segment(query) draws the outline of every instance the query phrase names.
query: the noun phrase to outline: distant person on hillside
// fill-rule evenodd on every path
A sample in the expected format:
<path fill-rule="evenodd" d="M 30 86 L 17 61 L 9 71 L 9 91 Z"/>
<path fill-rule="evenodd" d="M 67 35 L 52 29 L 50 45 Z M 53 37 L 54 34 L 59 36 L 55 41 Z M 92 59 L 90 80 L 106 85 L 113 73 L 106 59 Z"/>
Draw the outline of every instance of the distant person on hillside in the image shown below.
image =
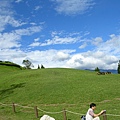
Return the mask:
<path fill-rule="evenodd" d="M 103 109 L 100 113 L 96 114 L 95 115 L 94 111 L 96 108 L 96 104 L 92 103 L 91 102 L 90 107 L 87 112 L 86 116 L 86 120 L 100 120 L 99 116 L 103 114 L 104 112 L 104 111 Z"/>

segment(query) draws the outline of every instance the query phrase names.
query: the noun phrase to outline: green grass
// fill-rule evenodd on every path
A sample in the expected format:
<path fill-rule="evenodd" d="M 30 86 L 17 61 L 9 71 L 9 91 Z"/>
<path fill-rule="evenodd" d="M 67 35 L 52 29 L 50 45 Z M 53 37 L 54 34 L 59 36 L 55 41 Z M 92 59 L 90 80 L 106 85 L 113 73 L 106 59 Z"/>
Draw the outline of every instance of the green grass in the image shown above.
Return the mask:
<path fill-rule="evenodd" d="M 33 108 L 33 109 L 21 108 L 23 107 L 16 106 L 16 113 L 13 113 L 12 108 L 13 107 L 8 106 L 4 106 L 0 105 L 0 120 L 36 120 L 35 114 L 34 112 L 34 106 L 38 106 L 41 109 L 49 112 L 57 112 L 62 111 L 65 107 L 65 109 L 76 113 L 85 114 L 91 102 L 95 102 L 97 105 L 96 113 L 103 109 L 106 109 L 108 114 L 115 114 L 120 115 L 120 93 L 119 95 L 120 87 L 120 75 L 116 74 L 104 75 L 98 75 L 94 72 L 89 71 L 85 70 L 80 70 L 60 68 L 56 68 L 29 70 L 21 70 L 15 67 L 11 66 L 2 66 L 4 65 L 0 66 L 0 101 L 1 103 L 10 104 L 14 103 L 19 104 L 25 106 L 29 106 Z M 62 120 L 63 118 L 63 113 L 57 114 L 50 114 L 39 111 L 39 116 L 44 115 L 42 114 L 47 114 L 54 117 L 57 120 Z M 70 120 L 78 120 L 80 119 L 80 115 L 67 112 L 67 118 Z M 120 117 L 107 116 L 109 120 L 116 120 L 120 119 Z"/>

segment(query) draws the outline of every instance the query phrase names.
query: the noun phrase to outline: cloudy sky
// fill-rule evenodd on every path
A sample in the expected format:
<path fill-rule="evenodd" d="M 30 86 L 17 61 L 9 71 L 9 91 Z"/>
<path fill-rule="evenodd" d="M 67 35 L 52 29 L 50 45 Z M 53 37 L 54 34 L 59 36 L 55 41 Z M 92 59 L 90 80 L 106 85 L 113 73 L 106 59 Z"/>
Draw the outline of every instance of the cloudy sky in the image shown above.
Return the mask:
<path fill-rule="evenodd" d="M 95 69 L 97 66 L 101 69 L 117 69 L 118 61 L 120 58 L 120 0 L 0 0 L 0 60 L 5 61 L 10 61 L 22 65 L 22 61 L 26 59 L 30 60 L 33 64 L 35 69 L 39 65 L 43 64 L 45 68 L 61 67 L 66 68 L 89 69 Z"/>

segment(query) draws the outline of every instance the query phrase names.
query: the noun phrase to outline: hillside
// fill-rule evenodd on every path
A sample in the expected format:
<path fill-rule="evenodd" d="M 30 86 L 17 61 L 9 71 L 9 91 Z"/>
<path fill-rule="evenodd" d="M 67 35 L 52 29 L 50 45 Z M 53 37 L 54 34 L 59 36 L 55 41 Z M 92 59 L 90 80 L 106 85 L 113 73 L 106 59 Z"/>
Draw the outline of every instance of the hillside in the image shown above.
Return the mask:
<path fill-rule="evenodd" d="M 15 63 L 8 61 L 0 61 L 0 67 L 1 65 L 6 66 L 11 66 L 19 68 L 23 68 L 21 66 Z"/>
<path fill-rule="evenodd" d="M 109 114 L 120 114 L 119 107 L 120 109 L 120 97 L 119 93 L 120 89 L 119 75 L 117 74 L 103 75 L 97 75 L 95 72 L 84 70 L 69 69 L 61 68 L 38 69 L 32 70 L 26 70 L 14 69 L 13 67 L 5 66 L 0 66 L 0 77 L 1 75 L 0 84 L 0 101 L 1 103 L 10 104 L 14 102 L 21 105 L 34 106 L 32 107 L 37 106 L 42 109 L 48 111 L 60 111 L 64 108 L 78 113 L 86 113 L 90 103 L 95 102 L 98 106 L 98 110 L 97 108 L 96 113 L 102 109 L 106 109 L 107 110 Z M 17 114 L 13 114 L 10 108 L 3 107 L 1 106 L 0 110 L 0 114 L 1 118 L 3 118 L 7 120 L 12 118 L 14 120 L 24 120 L 23 117 L 26 120 L 31 120 L 35 119 L 34 112 L 32 114 L 30 111 L 17 108 L 18 111 Z M 77 115 L 67 114 L 68 118 L 72 120 L 79 120 L 80 116 Z M 64 115 L 60 114 L 54 114 L 56 115 L 51 115 L 57 119 L 55 120 L 62 120 Z M 110 117 L 109 120 L 114 120 L 114 117 Z M 40 112 L 41 116 L 44 113 Z M 114 109 L 115 111 L 112 110 Z M 30 112 L 31 114 L 28 113 Z"/>

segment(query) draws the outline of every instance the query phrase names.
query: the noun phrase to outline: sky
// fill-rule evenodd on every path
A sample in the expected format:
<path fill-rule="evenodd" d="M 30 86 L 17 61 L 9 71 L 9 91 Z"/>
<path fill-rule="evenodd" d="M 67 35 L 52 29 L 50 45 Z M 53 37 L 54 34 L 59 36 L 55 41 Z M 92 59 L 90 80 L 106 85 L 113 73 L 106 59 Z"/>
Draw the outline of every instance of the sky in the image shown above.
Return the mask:
<path fill-rule="evenodd" d="M 117 69 L 120 58 L 120 0 L 0 0 L 0 61 L 10 61 L 23 66 L 23 60 L 27 60 L 31 61 L 35 69 L 42 64 L 46 68 L 64 68 L 87 69 L 95 69 L 97 66 L 100 69 Z"/>

